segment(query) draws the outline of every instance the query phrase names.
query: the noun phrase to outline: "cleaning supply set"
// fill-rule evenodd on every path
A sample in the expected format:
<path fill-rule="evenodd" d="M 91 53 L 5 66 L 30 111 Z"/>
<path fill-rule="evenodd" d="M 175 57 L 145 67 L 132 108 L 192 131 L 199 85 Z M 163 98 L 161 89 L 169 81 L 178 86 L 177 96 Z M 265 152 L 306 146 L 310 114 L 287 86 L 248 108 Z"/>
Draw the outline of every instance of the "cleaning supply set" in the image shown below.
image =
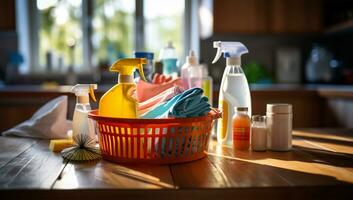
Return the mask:
<path fill-rule="evenodd" d="M 213 121 L 220 117 L 221 113 L 216 110 L 212 110 L 207 97 L 203 95 L 202 84 L 202 67 L 198 65 L 196 56 L 191 50 L 187 62 L 181 69 L 181 79 L 174 76 L 176 74 L 163 75 L 155 74 L 151 84 L 144 79 L 143 65 L 147 63 L 145 58 L 121 59 L 112 65 L 111 70 L 119 72 L 119 83 L 104 94 L 100 101 L 99 111 L 92 111 L 88 116 L 97 122 L 100 147 L 103 158 L 117 162 L 142 162 L 165 163 L 185 162 L 203 157 L 208 144 L 208 139 L 211 134 Z M 260 136 L 263 140 L 264 133 L 256 134 L 256 118 L 251 126 L 251 103 L 249 87 L 245 76 L 240 66 L 240 56 L 248 52 L 245 46 L 238 42 L 215 42 L 213 46 L 219 48 L 214 61 L 215 63 L 223 52 L 227 60 L 227 65 L 223 75 L 220 94 L 220 108 L 223 112 L 223 118 L 218 126 L 217 135 L 219 143 L 232 144 L 234 149 L 245 150 L 250 148 L 250 138 L 255 143 Z M 134 69 L 138 69 L 141 77 L 135 85 L 133 75 Z M 260 143 L 253 147 L 253 150 L 264 150 Z M 253 138 L 250 137 L 253 132 Z"/>
<path fill-rule="evenodd" d="M 111 66 L 110 71 L 119 73 L 118 83 L 105 93 L 100 100 L 98 110 L 90 112 L 89 117 L 96 121 L 100 147 L 103 158 L 117 162 L 175 163 L 189 161 L 204 157 L 208 146 L 208 140 L 210 136 L 214 120 L 220 118 L 220 111 L 211 108 L 208 98 L 203 95 L 202 84 L 202 70 L 193 51 L 189 55 L 186 70 L 188 77 L 178 77 L 177 58 L 175 49 L 170 42 L 167 47 L 161 50 L 160 58 L 163 63 L 163 74 L 154 73 L 149 61 L 153 58 L 150 54 L 143 52 L 135 52 L 135 58 L 120 59 Z M 140 78 L 134 78 L 135 69 L 139 70 Z M 150 67 L 146 71 L 144 67 Z M 145 71 L 148 78 L 145 78 Z"/>
<path fill-rule="evenodd" d="M 176 50 L 170 42 L 166 48 L 161 50 L 160 57 L 163 64 L 163 74 L 153 74 L 153 54 L 146 52 L 135 52 L 135 58 L 121 59 L 112 64 L 110 71 L 119 73 L 118 82 L 101 97 L 98 110 L 90 110 L 89 93 L 95 102 L 94 90 L 98 88 L 96 84 L 79 84 L 74 86 L 71 91 L 76 95 L 76 103 L 73 118 L 72 137 L 62 140 L 51 141 L 50 148 L 54 151 L 61 151 L 63 157 L 68 160 L 73 161 L 94 160 L 102 157 L 108 160 L 116 162 L 155 163 L 175 163 L 191 161 L 205 157 L 214 121 L 218 119 L 217 139 L 220 144 L 232 145 L 235 150 L 246 150 L 250 148 L 256 151 L 263 151 L 267 149 L 282 151 L 291 150 L 292 108 L 289 104 L 268 104 L 266 118 L 261 116 L 254 116 L 250 121 L 251 111 L 251 99 L 248 83 L 241 67 L 241 55 L 249 52 L 241 42 L 226 42 L 218 41 L 213 44 L 217 51 L 213 64 L 217 61 L 223 53 L 227 63 L 223 75 L 219 95 L 219 110 L 211 108 L 212 99 L 212 78 L 208 76 L 207 69 L 198 64 L 197 58 L 194 52 L 190 51 L 185 63 L 181 69 L 181 78 L 177 77 L 178 73 Z M 134 80 L 134 72 L 136 68 L 139 72 L 140 78 Z M 98 134 L 99 149 L 97 148 L 95 130 Z"/>

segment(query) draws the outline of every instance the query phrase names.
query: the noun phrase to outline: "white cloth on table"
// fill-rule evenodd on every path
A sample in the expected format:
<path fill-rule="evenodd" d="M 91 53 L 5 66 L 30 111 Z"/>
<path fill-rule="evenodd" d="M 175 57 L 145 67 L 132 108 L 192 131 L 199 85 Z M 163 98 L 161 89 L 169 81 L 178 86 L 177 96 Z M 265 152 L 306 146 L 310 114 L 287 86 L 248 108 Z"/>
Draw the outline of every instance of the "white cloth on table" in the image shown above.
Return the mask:
<path fill-rule="evenodd" d="M 44 105 L 33 114 L 31 118 L 21 123 L 10 129 L 3 132 L 2 135 L 9 136 L 14 136 L 27 137 L 47 139 L 54 139 L 67 138 L 67 132 L 71 122 L 67 120 L 67 116 L 68 96 L 60 96 L 50 101 Z M 18 112 L 21 112 L 20 107 Z"/>

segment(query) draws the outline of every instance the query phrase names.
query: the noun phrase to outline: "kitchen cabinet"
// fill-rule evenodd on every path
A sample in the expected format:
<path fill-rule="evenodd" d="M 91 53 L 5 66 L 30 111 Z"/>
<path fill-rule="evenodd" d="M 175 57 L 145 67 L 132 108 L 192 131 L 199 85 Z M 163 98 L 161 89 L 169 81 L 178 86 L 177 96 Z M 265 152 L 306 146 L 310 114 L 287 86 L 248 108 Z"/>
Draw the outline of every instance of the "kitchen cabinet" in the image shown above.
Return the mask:
<path fill-rule="evenodd" d="M 214 31 L 216 34 L 243 33 L 249 34 L 254 33 L 309 33 L 322 31 L 322 8 L 323 4 L 322 0 L 254 0 L 214 0 Z"/>
<path fill-rule="evenodd" d="M 3 0 L 1 1 L 0 2 L 0 31 L 14 31 L 16 28 L 15 8 L 15 0 Z"/>
<path fill-rule="evenodd" d="M 247 33 L 266 32 L 268 27 L 269 20 L 268 19 L 268 5 L 265 0 L 234 0 L 230 1 L 224 0 L 214 0 L 214 33 Z"/>

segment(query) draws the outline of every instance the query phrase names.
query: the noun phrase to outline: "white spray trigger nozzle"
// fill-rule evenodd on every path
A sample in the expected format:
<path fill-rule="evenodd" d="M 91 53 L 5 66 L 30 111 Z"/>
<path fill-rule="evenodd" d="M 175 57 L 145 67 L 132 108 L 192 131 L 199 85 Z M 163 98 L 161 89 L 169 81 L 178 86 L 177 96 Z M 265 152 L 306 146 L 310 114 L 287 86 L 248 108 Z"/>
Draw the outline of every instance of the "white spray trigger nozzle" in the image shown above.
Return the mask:
<path fill-rule="evenodd" d="M 75 93 L 76 96 L 81 96 L 90 94 L 91 97 L 95 102 L 96 100 L 94 93 L 94 90 L 97 89 L 97 84 L 78 84 L 76 85 L 71 88 L 71 92 L 74 93 Z"/>
<path fill-rule="evenodd" d="M 221 56 L 222 55 L 222 51 L 220 47 L 219 48 L 218 46 L 216 55 L 212 62 L 212 64 L 216 63 Z"/>
<path fill-rule="evenodd" d="M 222 53 L 227 53 L 229 57 L 238 57 L 240 58 L 242 54 L 248 53 L 248 49 L 245 46 L 245 45 L 239 42 L 228 42 L 216 41 L 213 43 L 213 47 L 218 49 L 215 57 L 213 61 L 211 62 L 213 63 L 217 62 L 217 60 L 221 57 Z"/>

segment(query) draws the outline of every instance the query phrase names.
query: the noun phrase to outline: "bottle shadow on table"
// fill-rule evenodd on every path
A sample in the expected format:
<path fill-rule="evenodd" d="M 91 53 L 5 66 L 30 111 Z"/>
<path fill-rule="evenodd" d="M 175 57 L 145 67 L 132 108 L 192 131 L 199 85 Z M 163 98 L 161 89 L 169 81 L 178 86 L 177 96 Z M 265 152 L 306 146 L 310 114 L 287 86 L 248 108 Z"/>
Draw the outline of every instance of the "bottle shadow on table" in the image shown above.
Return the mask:
<path fill-rule="evenodd" d="M 232 155 L 239 159 L 254 160 L 274 159 L 288 161 L 295 161 L 313 163 L 319 163 L 339 167 L 353 167 L 353 143 L 349 140 L 342 140 L 335 138 L 322 138 L 302 136 L 294 136 L 293 141 L 293 146 L 291 151 L 283 152 L 276 151 L 272 151 L 268 150 L 263 152 L 259 151 L 251 151 L 253 150 L 245 151 L 234 150 L 230 147 L 222 147 L 222 150 L 214 150 L 210 151 L 219 151 L 224 152 L 220 154 Z M 339 151 L 334 149 L 326 148 L 323 143 L 327 145 L 333 145 L 337 148 L 339 148 Z"/>
<path fill-rule="evenodd" d="M 251 160 L 275 159 L 279 160 L 288 161 L 297 161 L 302 162 L 317 163 L 334 166 L 339 167 L 353 167 L 353 154 L 338 152 L 328 151 L 328 150 L 312 148 L 294 145 L 291 151 L 285 152 L 272 151 L 260 152 L 252 151 L 246 152 L 234 151 L 235 157 L 242 159 Z"/>
<path fill-rule="evenodd" d="M 289 152 L 260 152 L 255 152 L 255 159 L 252 152 L 242 154 L 236 151 L 234 154 L 222 155 L 210 153 L 208 155 L 208 159 L 214 164 L 215 168 L 213 171 L 219 171 L 218 174 L 228 183 L 227 185 L 239 187 L 270 187 L 293 186 L 297 187 L 306 186 L 338 186 L 347 185 L 352 188 L 353 179 L 351 175 L 342 173 L 352 173 L 343 169 L 329 167 L 323 165 L 332 165 L 325 162 L 327 161 L 320 161 L 305 155 L 297 155 L 296 150 Z M 214 176 L 211 174 L 205 174 L 205 176 Z M 346 193 L 342 193 L 341 195 L 346 195 Z M 264 155 L 268 153 L 272 155 Z"/>

